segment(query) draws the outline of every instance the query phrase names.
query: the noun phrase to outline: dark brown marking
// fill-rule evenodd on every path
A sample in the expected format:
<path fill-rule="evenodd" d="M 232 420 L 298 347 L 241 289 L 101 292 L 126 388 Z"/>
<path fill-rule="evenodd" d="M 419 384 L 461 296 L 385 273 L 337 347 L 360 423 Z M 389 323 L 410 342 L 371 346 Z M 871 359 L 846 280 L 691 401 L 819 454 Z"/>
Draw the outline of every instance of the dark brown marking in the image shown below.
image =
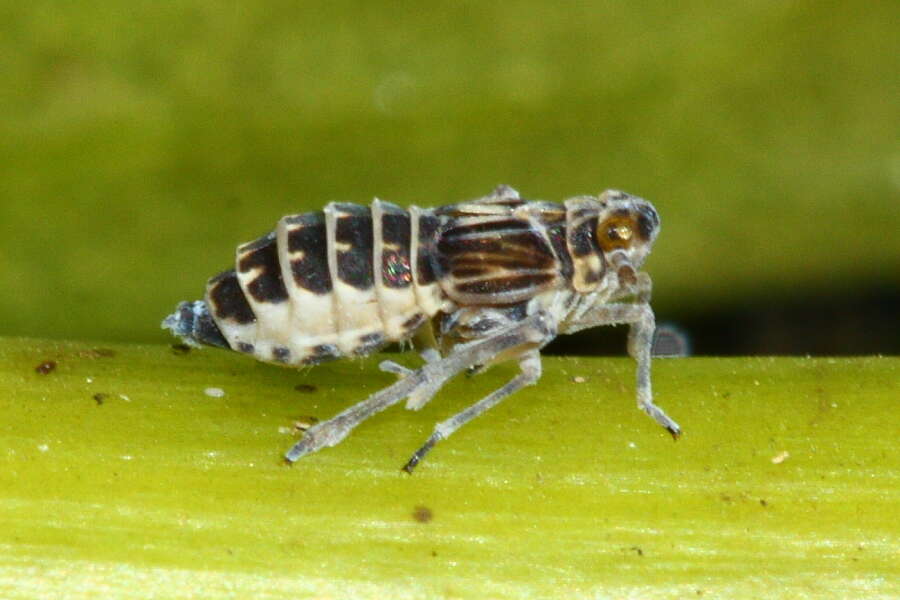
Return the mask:
<path fill-rule="evenodd" d="M 426 215 L 424 214 L 419 216 L 417 270 L 416 277 L 417 284 L 423 286 L 431 284 L 435 282 L 437 278 L 433 262 L 436 262 L 435 251 L 436 239 L 440 224 L 439 219 L 432 215 Z"/>
<path fill-rule="evenodd" d="M 54 371 L 57 367 L 57 362 L 52 360 L 48 360 L 41 363 L 35 367 L 35 372 L 42 375 L 46 375 Z"/>
<path fill-rule="evenodd" d="M 518 290 L 538 288 L 553 281 L 555 277 L 553 273 L 521 275 L 503 277 L 496 277 L 482 280 L 463 282 L 456 285 L 457 290 L 462 293 L 487 295 L 507 293 Z"/>
<path fill-rule="evenodd" d="M 286 363 L 289 361 L 291 354 L 290 350 L 287 347 L 277 346 L 272 349 L 272 359 L 280 363 Z"/>
<path fill-rule="evenodd" d="M 589 218 L 597 212 L 596 208 L 592 207 L 582 207 L 573 209 L 570 216 L 568 220 L 571 222 L 579 222 L 585 219 Z"/>
<path fill-rule="evenodd" d="M 239 324 L 246 324 L 254 322 L 256 318 L 238 282 L 235 271 L 231 270 L 222 273 L 211 279 L 208 295 L 215 316 L 219 319 L 230 319 Z"/>
<path fill-rule="evenodd" d="M 485 234 L 471 237 L 451 237 L 441 236 L 438 245 L 438 251 L 442 264 L 453 263 L 456 256 L 461 255 L 470 255 L 491 254 L 504 261 L 513 262 L 518 265 L 528 265 L 527 268 L 551 268 L 555 262 L 553 254 L 546 241 L 537 231 L 529 230 L 497 237 Z M 475 260 L 481 259 L 476 256 Z"/>
<path fill-rule="evenodd" d="M 167 327 L 171 323 L 173 333 L 181 337 L 196 342 L 226 348 L 230 348 L 229 344 L 222 334 L 213 318 L 209 312 L 209 304 L 205 301 L 197 301 L 193 302 L 181 302 L 178 306 L 175 313 L 166 319 Z"/>
<path fill-rule="evenodd" d="M 568 246 L 570 251 L 575 258 L 586 256 L 595 252 L 598 246 L 595 236 L 595 232 L 597 227 L 597 218 L 591 218 L 581 222 L 568 232 Z"/>
<path fill-rule="evenodd" d="M 489 275 L 492 271 L 489 265 L 483 265 L 485 266 L 461 267 L 457 267 L 453 269 L 453 273 L 454 277 L 462 279 L 481 277 Z"/>
<path fill-rule="evenodd" d="M 472 219 L 470 223 L 465 223 L 450 227 L 441 234 L 445 237 L 450 237 L 480 233 L 498 235 L 505 235 L 512 232 L 532 230 L 531 224 L 527 220 L 521 219 L 504 218 L 495 220 Z"/>
<path fill-rule="evenodd" d="M 557 224 L 547 229 L 547 234 L 549 239 L 559 267 L 560 274 L 566 281 L 570 281 L 574 272 L 572 260 L 566 245 L 564 224 Z"/>
<path fill-rule="evenodd" d="M 180 343 L 177 344 L 172 344 L 171 349 L 172 353 L 178 355 L 184 355 L 189 353 L 191 348 L 188 344 Z"/>
<path fill-rule="evenodd" d="M 287 224 L 300 226 L 289 231 L 287 238 L 289 253 L 302 252 L 302 256 L 298 259 L 291 261 L 291 269 L 295 283 L 298 287 L 319 295 L 327 294 L 333 289 L 327 261 L 327 237 L 324 216 L 321 211 L 287 218 Z"/>
<path fill-rule="evenodd" d="M 243 273 L 258 271 L 258 275 L 247 284 L 247 290 L 257 301 L 262 302 L 279 303 L 288 300 L 288 295 L 282 279 L 277 250 L 277 241 L 274 234 L 273 233 L 241 247 L 240 251 L 241 255 L 238 261 L 238 269 Z"/>
<path fill-rule="evenodd" d="M 95 393 L 92 397 L 98 406 L 102 405 L 107 398 L 108 398 L 108 394 L 104 393 Z"/>
<path fill-rule="evenodd" d="M 486 253 L 479 252 L 465 253 L 450 257 L 445 264 L 451 265 L 454 272 L 458 269 L 464 269 L 468 268 L 489 270 L 498 269 L 514 270 L 529 269 L 534 269 L 538 270 L 555 268 L 553 254 L 545 247 L 546 252 L 536 252 L 520 247 L 510 247 L 506 252 Z"/>
<path fill-rule="evenodd" d="M 654 231 L 659 227 L 660 221 L 658 214 L 651 206 L 642 204 L 638 208 L 639 213 L 637 221 L 638 234 L 643 241 L 649 241 L 652 236 Z"/>
<path fill-rule="evenodd" d="M 359 290 L 369 290 L 374 284 L 372 259 L 373 237 L 371 212 L 368 208 L 350 204 L 333 204 L 336 213 L 335 236 L 336 243 L 349 245 L 348 251 L 337 250 L 337 276 L 343 282 Z"/>
<path fill-rule="evenodd" d="M 471 203 L 455 203 L 457 204 L 445 205 L 436 207 L 430 210 L 436 215 L 456 217 L 460 216 L 462 214 L 467 214 L 466 205 Z"/>
<path fill-rule="evenodd" d="M 637 281 L 636 273 L 631 265 L 624 265 L 618 269 L 617 274 L 620 286 L 632 285 L 636 285 Z"/>
<path fill-rule="evenodd" d="M 589 284 L 598 283 L 602 278 L 602 274 L 605 270 L 605 267 L 601 267 L 601 269 L 597 270 L 590 270 L 583 273 L 582 279 L 585 284 Z"/>
<path fill-rule="evenodd" d="M 533 228 L 511 231 L 498 236 L 486 231 L 467 233 L 464 227 L 454 228 L 458 235 L 442 235 L 438 242 L 437 262 L 440 276 L 452 276 L 454 287 L 447 290 L 450 296 L 455 298 L 459 295 L 482 295 L 487 297 L 476 301 L 491 304 L 510 302 L 519 302 L 538 291 L 540 287 L 553 282 L 558 275 L 557 259 L 547 239 L 537 230 Z M 470 297 L 461 300 L 472 302 L 477 300 Z"/>
<path fill-rule="evenodd" d="M 331 290 L 331 275 L 328 270 L 328 244 L 325 229 L 325 222 L 320 213 L 312 213 L 319 218 L 319 222 L 311 222 L 291 231 L 288 235 L 288 252 L 304 252 L 301 257 L 291 261 L 291 271 L 294 276 L 294 284 L 317 295 L 328 294 Z"/>
<path fill-rule="evenodd" d="M 303 359 L 302 364 L 309 365 L 315 365 L 335 359 L 341 356 L 340 350 L 335 345 L 329 344 L 322 344 L 314 347 L 311 355 Z"/>
<path fill-rule="evenodd" d="M 428 318 L 423 314 L 418 312 L 417 314 L 409 318 L 401 324 L 401 328 L 407 331 L 412 331 L 419 328 L 426 320 Z"/>
<path fill-rule="evenodd" d="M 386 341 L 385 336 L 379 332 L 375 332 L 360 336 L 358 341 L 359 345 L 353 350 L 353 354 L 359 356 L 365 356 L 377 350 L 385 345 Z"/>
<path fill-rule="evenodd" d="M 408 251 L 410 244 L 410 216 L 404 211 L 397 209 L 401 212 L 394 212 L 395 209 L 391 208 L 391 212 L 385 212 L 382 216 L 382 238 L 384 243 L 400 246 Z"/>
<path fill-rule="evenodd" d="M 310 384 L 299 384 L 293 387 L 295 390 L 302 393 L 313 393 L 317 391 L 317 386 Z"/>
<path fill-rule="evenodd" d="M 230 348 L 230 345 L 207 310 L 200 315 L 195 317 L 191 334 L 191 337 L 197 341 L 209 345 L 225 348 Z"/>

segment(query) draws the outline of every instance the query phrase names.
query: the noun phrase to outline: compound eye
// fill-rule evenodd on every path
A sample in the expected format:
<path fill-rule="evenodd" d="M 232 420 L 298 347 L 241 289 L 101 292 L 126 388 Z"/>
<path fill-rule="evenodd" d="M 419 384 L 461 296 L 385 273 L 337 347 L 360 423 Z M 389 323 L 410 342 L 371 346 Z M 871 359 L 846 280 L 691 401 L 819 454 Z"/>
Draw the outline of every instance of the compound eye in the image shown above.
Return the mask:
<path fill-rule="evenodd" d="M 612 250 L 626 248 L 630 246 L 635 235 L 634 225 L 630 219 L 613 217 L 598 226 L 597 231 L 597 236 L 600 247 L 604 252 L 608 252 Z"/>
<path fill-rule="evenodd" d="M 632 228 L 626 224 L 619 224 L 609 227 L 608 235 L 611 240 L 629 241 L 633 234 Z"/>

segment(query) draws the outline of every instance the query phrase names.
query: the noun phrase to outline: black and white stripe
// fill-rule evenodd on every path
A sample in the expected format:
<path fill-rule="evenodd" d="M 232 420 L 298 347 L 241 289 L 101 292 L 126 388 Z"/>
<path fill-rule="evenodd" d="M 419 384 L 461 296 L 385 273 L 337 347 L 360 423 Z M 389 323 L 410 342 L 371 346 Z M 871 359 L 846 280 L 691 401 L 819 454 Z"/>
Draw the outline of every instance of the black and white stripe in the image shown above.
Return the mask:
<path fill-rule="evenodd" d="M 659 226 L 658 216 L 650 204 L 617 192 L 572 198 L 562 204 L 522 200 L 512 188 L 500 187 L 491 195 L 476 200 L 432 209 L 404 208 L 376 199 L 369 207 L 345 203 L 330 203 L 321 211 L 283 217 L 273 232 L 237 248 L 235 267 L 208 281 L 204 327 L 198 326 L 194 341 L 221 345 L 223 338 L 231 348 L 267 361 L 293 365 L 314 364 L 334 358 L 372 353 L 387 343 L 407 340 L 431 317 L 463 307 L 504 307 L 526 302 L 549 291 L 565 290 L 581 294 L 597 293 L 601 284 L 607 286 L 608 264 L 596 234 L 601 217 L 631 224 L 641 240 L 651 242 Z M 173 330 L 182 331 L 188 325 L 167 320 Z"/>
<path fill-rule="evenodd" d="M 440 229 L 440 219 L 428 210 L 402 208 L 376 199 L 370 207 L 332 202 L 321 211 L 283 217 L 274 232 L 237 248 L 236 268 L 210 279 L 205 300 L 211 316 L 230 347 L 268 361 L 294 365 L 315 364 L 341 356 L 369 354 L 390 342 L 406 340 L 435 313 L 453 306 L 441 289 L 433 268 L 434 239 Z"/>

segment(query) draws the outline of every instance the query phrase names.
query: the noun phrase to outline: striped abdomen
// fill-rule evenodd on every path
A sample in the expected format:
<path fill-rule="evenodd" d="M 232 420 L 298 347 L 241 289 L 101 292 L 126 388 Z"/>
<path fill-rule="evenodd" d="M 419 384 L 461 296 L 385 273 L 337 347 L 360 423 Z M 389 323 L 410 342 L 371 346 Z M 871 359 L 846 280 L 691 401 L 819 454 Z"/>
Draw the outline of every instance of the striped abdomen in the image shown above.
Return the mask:
<path fill-rule="evenodd" d="M 236 267 L 209 280 L 205 300 L 212 318 L 231 348 L 264 360 L 288 364 L 314 364 L 340 356 L 369 354 L 387 343 L 408 339 L 428 318 L 451 305 L 440 289 L 430 261 L 439 219 L 430 212 L 412 208 L 408 211 L 377 199 L 370 207 L 332 202 L 321 211 L 283 217 L 273 233 L 237 248 Z"/>

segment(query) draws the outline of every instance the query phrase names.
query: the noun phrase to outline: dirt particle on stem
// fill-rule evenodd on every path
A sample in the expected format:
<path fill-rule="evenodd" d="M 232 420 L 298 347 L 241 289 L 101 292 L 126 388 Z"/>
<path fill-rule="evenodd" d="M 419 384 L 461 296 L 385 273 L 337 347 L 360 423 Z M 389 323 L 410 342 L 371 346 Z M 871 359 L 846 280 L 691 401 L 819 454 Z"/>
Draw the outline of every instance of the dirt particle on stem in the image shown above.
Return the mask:
<path fill-rule="evenodd" d="M 57 362 L 53 360 L 48 360 L 41 363 L 35 367 L 35 372 L 42 375 L 47 375 L 54 371 L 57 367 Z"/>
<path fill-rule="evenodd" d="M 420 523 L 426 523 L 430 522 L 433 518 L 433 513 L 431 509 L 423 505 L 419 505 L 414 508 L 412 515 L 414 520 Z"/>

